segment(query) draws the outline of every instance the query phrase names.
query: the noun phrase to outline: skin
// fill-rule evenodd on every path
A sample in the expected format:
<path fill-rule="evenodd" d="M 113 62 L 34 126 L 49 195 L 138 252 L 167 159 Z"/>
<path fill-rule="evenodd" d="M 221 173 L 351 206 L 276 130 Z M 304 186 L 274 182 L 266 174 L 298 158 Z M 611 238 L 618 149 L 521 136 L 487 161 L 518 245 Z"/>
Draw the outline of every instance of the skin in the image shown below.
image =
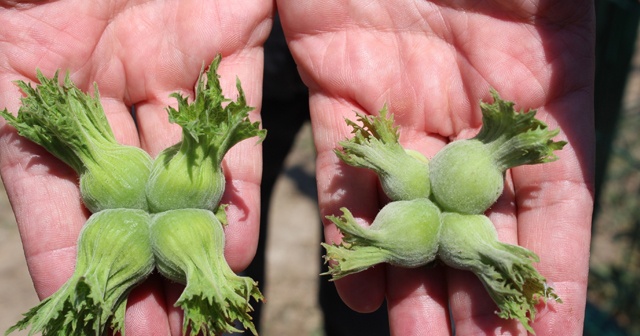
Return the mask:
<path fill-rule="evenodd" d="M 61 0 L 40 2 L 0 1 L 0 20 L 3 26 L 0 36 L 0 107 L 17 113 L 21 92 L 11 83 L 16 80 L 34 81 L 36 67 L 49 77 L 58 69 L 69 70 L 72 79 L 81 89 L 88 90 L 97 82 L 106 113 L 119 142 L 141 147 L 153 156 L 181 139 L 180 127 L 169 124 L 165 107 L 176 103 L 168 94 L 176 91 L 192 94 L 200 69 L 219 53 L 224 57 L 219 69 L 225 96 L 236 98 L 235 76 L 242 81 L 249 105 L 257 107 L 250 118 L 258 121 L 262 87 L 263 43 L 271 29 L 272 3 L 257 0 L 208 2 L 196 0 L 154 1 L 112 1 L 95 3 L 79 0 Z M 89 214 L 81 205 L 75 173 L 39 147 L 17 136 L 15 130 L 0 121 L 0 172 L 16 216 L 30 272 L 39 298 L 48 297 L 62 285 L 73 271 L 78 233 Z M 226 258 L 236 272 L 246 267 L 253 257 L 257 244 L 259 224 L 259 188 L 261 172 L 261 151 L 254 141 L 247 141 L 234 148 L 225 159 L 228 186 L 222 202 L 230 204 L 227 211 L 231 225 L 227 229 Z M 182 290 L 155 276 L 131 294 L 127 316 L 126 335 L 178 335 L 182 328 L 180 313 L 172 306 Z M 130 106 L 136 106 L 138 126 L 137 130 L 129 111 Z"/>
<path fill-rule="evenodd" d="M 519 167 L 508 172 L 505 193 L 489 213 L 497 228 L 501 241 L 519 244 L 536 252 L 542 258 L 537 267 L 556 289 L 564 303 L 542 306 L 533 327 L 539 335 L 581 335 L 587 283 L 591 215 L 593 199 L 593 82 L 594 22 L 592 4 L 586 1 L 567 1 L 560 3 L 544 1 L 452 1 L 373 2 L 364 0 L 303 2 L 291 0 L 279 0 L 277 4 L 289 45 L 304 80 L 310 89 L 311 116 L 318 155 L 317 174 L 321 215 L 339 214 L 338 207 L 345 206 L 365 223 L 370 223 L 385 201 L 374 175 L 343 165 L 332 152 L 338 141 L 349 137 L 350 131 L 343 118 L 355 119 L 355 111 L 377 113 L 386 102 L 401 128 L 401 143 L 430 157 L 451 140 L 473 137 L 481 125 L 479 100 L 490 101 L 489 88 L 495 88 L 503 98 L 517 102 L 517 109 L 537 109 L 539 117 L 553 129 L 561 128 L 558 138 L 570 142 L 559 154 L 559 161 L 543 165 Z M 473 274 L 441 267 L 409 269 L 380 266 L 336 282 L 342 298 L 353 309 L 364 312 L 373 311 L 387 298 L 392 333 L 396 335 L 451 335 L 448 304 L 459 335 L 525 333 L 517 322 L 499 319 L 494 313 L 496 307 Z M 334 225 L 325 220 L 325 232 L 329 242 L 338 242 L 340 238 Z"/>
<path fill-rule="evenodd" d="M 430 157 L 451 140 L 471 137 L 480 127 L 479 99 L 490 99 L 489 88 L 494 87 L 504 99 L 517 101 L 520 109 L 538 108 L 538 116 L 552 127 L 562 129 L 559 138 L 570 141 L 554 163 L 517 168 L 507 173 L 506 191 L 490 213 L 502 241 L 519 244 L 536 252 L 541 258 L 538 268 L 549 280 L 565 303 L 543 306 L 533 326 L 538 335 L 580 335 L 584 319 L 593 192 L 593 75 L 594 29 L 593 4 L 586 1 L 483 1 L 432 2 L 308 1 L 281 0 L 276 2 L 291 50 L 310 93 L 311 116 L 318 156 L 317 171 L 320 210 L 323 215 L 336 214 L 343 205 L 368 224 L 385 202 L 374 175 L 341 164 L 332 151 L 350 132 L 343 118 L 355 119 L 355 110 L 375 114 L 386 102 L 402 130 L 401 143 Z M 121 142 L 140 146 L 154 155 L 179 138 L 179 130 L 167 124 L 164 106 L 174 102 L 166 97 L 173 91 L 190 92 L 203 62 L 222 52 L 221 76 L 228 93 L 233 97 L 233 77 L 239 76 L 251 105 L 260 107 L 262 44 L 268 33 L 273 4 L 267 1 L 228 1 L 204 7 L 205 1 L 134 2 L 114 1 L 102 7 L 81 1 L 61 0 L 41 4 L 0 1 L 0 51 L 0 108 L 18 111 L 20 93 L 10 82 L 17 79 L 32 80 L 37 67 L 50 76 L 57 68 L 70 69 L 73 78 L 83 89 L 98 81 L 108 116 Z M 17 217 L 32 278 L 41 299 L 54 292 L 72 272 L 77 233 L 88 214 L 81 206 L 74 174 L 40 149 L 18 138 L 12 128 L 1 125 L 0 130 L 0 170 Z M 442 267 L 406 269 L 381 266 L 336 282 L 343 300 L 356 311 L 374 311 L 386 297 L 392 332 L 397 335 L 450 335 L 450 324 L 448 305 L 458 334 L 524 334 L 517 322 L 503 320 L 492 314 L 496 308 L 472 274 Z M 243 269 L 254 254 L 258 223 L 259 148 L 248 141 L 232 151 L 224 164 L 231 184 L 222 202 L 231 203 L 226 257 L 235 270 Z M 127 335 L 180 333 L 179 313 L 170 308 L 178 293 L 158 279 L 152 279 L 131 296 Z M 340 241 L 336 228 L 325 221 L 328 241 Z M 135 104 L 140 125 L 137 133 L 127 109 Z"/>

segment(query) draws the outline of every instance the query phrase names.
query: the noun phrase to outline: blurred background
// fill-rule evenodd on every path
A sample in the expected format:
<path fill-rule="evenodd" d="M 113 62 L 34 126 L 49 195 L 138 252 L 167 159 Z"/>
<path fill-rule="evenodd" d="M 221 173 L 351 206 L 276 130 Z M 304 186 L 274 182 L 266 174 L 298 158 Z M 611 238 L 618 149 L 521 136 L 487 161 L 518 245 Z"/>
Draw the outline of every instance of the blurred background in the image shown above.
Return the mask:
<path fill-rule="evenodd" d="M 594 211 L 592 250 L 587 308 L 585 321 L 585 335 L 640 335 L 640 132 L 640 45 L 638 41 L 638 25 L 640 17 L 640 5 L 637 0 L 596 0 L 597 20 L 597 55 L 595 108 L 597 144 L 596 151 L 596 207 Z"/>
<path fill-rule="evenodd" d="M 640 46 L 639 39 L 640 3 L 636 0 L 596 0 L 597 22 L 597 56 L 595 109 L 597 138 L 596 203 L 594 214 L 590 278 L 584 335 L 640 335 Z M 270 131 L 268 140 L 278 134 L 292 134 L 288 138 L 271 140 L 274 145 L 265 148 L 265 157 L 279 157 L 284 164 L 267 167 L 265 171 L 265 223 L 261 243 L 265 251 L 247 271 L 262 283 L 267 301 L 260 309 L 261 335 L 272 336 L 305 336 L 336 335 L 326 323 L 321 311 L 322 301 L 336 299 L 327 284 L 327 279 L 319 277 L 321 252 L 318 243 L 321 239 L 319 219 L 315 203 L 314 152 L 310 128 L 304 113 L 295 113 L 297 133 L 277 131 L 278 120 L 264 120 L 264 127 Z M 0 183 L 0 332 L 4 332 L 38 301 L 28 274 L 14 218 L 3 187 Z M 278 83 L 289 88 L 287 97 L 265 86 L 265 109 L 276 108 L 284 101 L 294 101 L 290 105 L 291 113 L 306 108 L 306 91 L 294 74 L 280 74 L 278 70 L 293 65 L 289 55 L 274 53 L 266 58 L 265 82 Z M 284 44 L 277 26 L 266 47 L 281 50 Z M 344 307 L 340 307 L 339 314 L 349 314 Z M 349 319 L 358 316 L 344 315 Z M 384 319 L 377 319 L 384 326 Z"/>

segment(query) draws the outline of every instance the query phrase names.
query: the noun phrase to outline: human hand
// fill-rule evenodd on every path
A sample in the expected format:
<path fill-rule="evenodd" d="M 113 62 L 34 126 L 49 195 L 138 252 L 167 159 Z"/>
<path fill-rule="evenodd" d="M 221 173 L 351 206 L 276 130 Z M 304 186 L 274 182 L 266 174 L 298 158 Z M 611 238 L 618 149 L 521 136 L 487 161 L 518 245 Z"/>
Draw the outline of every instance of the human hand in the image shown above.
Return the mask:
<path fill-rule="evenodd" d="M 261 96 L 262 68 L 262 46 L 271 26 L 272 3 L 263 1 L 227 1 L 211 3 L 206 1 L 124 1 L 92 2 L 67 0 L 63 1 L 33 2 L 0 1 L 0 18 L 3 28 L 0 32 L 0 108 L 15 113 L 19 108 L 21 93 L 12 82 L 17 80 L 34 81 L 37 68 L 50 77 L 57 70 L 70 73 L 71 78 L 82 90 L 90 90 L 94 82 L 98 83 L 104 109 L 118 142 L 141 147 L 153 156 L 181 139 L 180 127 L 169 124 L 165 107 L 176 103 L 168 94 L 176 91 L 191 94 L 202 66 L 208 65 L 218 52 L 224 57 L 218 70 L 225 95 L 236 98 L 235 76 L 242 81 L 249 105 L 257 107 L 252 113 L 251 119 L 258 119 Z M 28 266 L 39 298 L 50 297 L 71 275 L 75 264 L 77 235 L 89 214 L 82 205 L 75 172 L 36 145 L 18 137 L 14 129 L 0 123 L 0 171 L 18 223 Z M 225 254 L 231 267 L 237 271 L 246 267 L 252 258 L 257 244 L 259 220 L 259 191 L 261 168 L 260 147 L 253 142 L 244 142 L 233 148 L 225 158 L 225 171 L 228 185 L 222 202 L 230 204 L 227 210 L 229 221 Z M 176 287 L 153 276 L 130 295 L 126 331 L 130 335 L 153 335 L 180 334 L 182 327 L 181 312 L 173 306 L 181 290 Z M 130 106 L 135 106 L 136 116 L 135 124 L 130 112 Z"/>
<path fill-rule="evenodd" d="M 310 90 L 311 117 L 317 152 L 317 170 L 319 206 L 322 215 L 339 215 L 339 207 L 347 207 L 357 218 L 370 223 L 385 201 L 374 174 L 342 164 L 333 152 L 338 142 L 349 137 L 350 130 L 343 118 L 355 120 L 355 110 L 374 114 L 386 103 L 401 131 L 401 144 L 431 157 L 449 141 L 474 136 L 481 124 L 479 100 L 490 101 L 489 88 L 495 88 L 504 99 L 517 102 L 517 110 L 538 109 L 538 118 L 562 132 L 557 139 L 570 142 L 558 155 L 561 160 L 543 165 L 518 167 L 507 172 L 505 192 L 488 213 L 496 227 L 501 241 L 526 247 L 539 255 L 541 260 L 536 266 L 552 285 L 564 303 L 551 303 L 540 312 L 532 325 L 538 335 L 581 335 L 586 297 L 593 188 L 594 137 L 592 120 L 594 24 L 592 3 L 572 0 L 564 3 L 491 1 L 381 3 L 366 1 L 328 1 L 312 3 L 280 0 L 277 4 L 290 49 Z M 452 321 L 458 334 L 526 333 L 516 320 L 503 320 L 494 314 L 496 307 L 478 280 L 470 273 L 441 267 L 410 269 L 381 265 L 335 282 L 340 294 L 347 305 L 360 312 L 373 311 L 387 298 L 391 331 L 398 335 L 428 335 L 451 334 Z M 325 235 L 331 243 L 341 239 L 334 225 L 325 219 Z"/>

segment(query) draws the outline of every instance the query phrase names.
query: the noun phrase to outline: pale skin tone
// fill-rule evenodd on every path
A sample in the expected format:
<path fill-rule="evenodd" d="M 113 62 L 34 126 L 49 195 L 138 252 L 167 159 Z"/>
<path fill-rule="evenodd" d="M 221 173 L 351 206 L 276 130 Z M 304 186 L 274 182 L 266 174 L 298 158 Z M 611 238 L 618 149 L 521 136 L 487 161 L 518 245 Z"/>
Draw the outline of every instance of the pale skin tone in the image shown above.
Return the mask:
<path fill-rule="evenodd" d="M 569 141 L 556 163 L 518 168 L 508 173 L 505 193 L 490 213 L 502 241 L 519 244 L 536 252 L 541 258 L 538 269 L 553 285 L 565 303 L 543 307 L 533 326 L 538 335 L 581 335 L 586 289 L 592 195 L 593 137 L 592 112 L 593 21 L 592 4 L 585 1 L 570 1 L 555 5 L 546 2 L 474 1 L 378 4 L 370 1 L 277 1 L 289 46 L 310 91 L 311 116 L 318 153 L 317 174 L 321 215 L 338 214 L 338 207 L 347 207 L 364 222 L 370 222 L 385 201 L 374 176 L 340 164 L 331 150 L 350 133 L 343 118 L 353 118 L 356 111 L 375 114 L 386 102 L 402 130 L 401 143 L 430 157 L 451 140 L 473 136 L 480 126 L 478 100 L 489 99 L 489 88 L 493 87 L 506 99 L 516 101 L 521 109 L 537 108 L 541 119 L 562 131 L 559 138 Z M 37 67 L 49 76 L 58 68 L 69 69 L 72 79 L 84 90 L 98 81 L 104 107 L 120 142 L 140 146 L 154 155 L 180 138 L 179 129 L 167 123 L 164 106 L 175 103 L 167 96 L 174 91 L 190 93 L 200 68 L 219 52 L 224 56 L 220 69 L 225 93 L 235 97 L 234 76 L 240 77 L 250 104 L 258 108 L 251 118 L 258 120 L 262 74 L 262 44 L 269 31 L 273 7 L 269 1 L 232 1 L 211 3 L 203 1 L 114 1 L 102 7 L 86 1 L 59 1 L 36 5 L 0 2 L 0 51 L 0 108 L 18 111 L 20 93 L 10 81 L 33 79 Z M 0 169 L 17 218 L 29 267 L 40 298 L 50 296 L 72 273 L 77 233 L 89 214 L 80 204 L 75 174 L 39 148 L 17 137 L 12 128 L 0 126 Z M 502 320 L 493 314 L 495 307 L 477 280 L 468 273 L 439 267 L 406 270 L 381 266 L 337 282 L 342 298 L 353 309 L 365 312 L 375 310 L 385 297 L 388 301 L 391 331 L 397 335 L 450 335 L 448 305 L 451 309 L 458 334 L 523 334 L 517 322 Z M 230 152 L 224 164 L 230 185 L 223 201 L 231 204 L 226 257 L 235 271 L 249 264 L 255 249 L 258 229 L 260 149 L 249 140 Z M 127 335 L 180 334 L 180 313 L 170 308 L 179 292 L 155 277 L 134 293 L 128 313 Z M 328 241 L 339 242 L 337 230 L 325 221 Z M 136 105 L 139 130 L 135 128 L 127 107 Z"/>
<path fill-rule="evenodd" d="M 58 69 L 68 69 L 72 80 L 82 89 L 90 89 L 94 81 L 98 83 L 103 104 L 117 139 L 122 143 L 141 147 L 154 156 L 180 139 L 180 128 L 169 124 L 165 107 L 176 102 L 169 94 L 176 91 L 191 94 L 201 68 L 219 53 L 224 57 L 219 69 L 225 95 L 236 98 L 235 77 L 241 79 L 249 105 L 258 107 L 250 117 L 259 121 L 263 58 L 262 45 L 271 28 L 272 4 L 264 1 L 217 1 L 214 6 L 210 1 L 125 1 L 95 2 L 64 0 L 36 5 L 29 3 L 0 7 L 0 20 L 4 27 L 0 33 L 0 101 L 10 112 L 18 111 L 20 93 L 11 82 L 17 80 L 33 81 L 36 67 L 49 77 Z M 6 188 L 16 215 L 30 272 L 39 298 L 48 297 L 60 287 L 73 271 L 78 231 L 89 214 L 81 205 L 75 173 L 36 146 L 20 138 L 3 122 L 0 132 L 0 165 Z M 235 147 L 227 156 L 225 162 L 228 185 L 223 201 L 230 204 L 227 213 L 232 224 L 227 230 L 226 256 L 232 268 L 237 271 L 244 269 L 252 259 L 257 245 L 259 221 L 259 195 L 261 168 L 260 146 L 254 141 L 247 141 Z M 179 311 L 172 307 L 181 291 L 155 276 L 131 296 L 126 329 L 127 335 L 152 335 L 179 334 L 182 326 Z M 136 106 L 139 130 L 135 126 L 128 108 L 132 105 Z"/>
<path fill-rule="evenodd" d="M 448 1 L 374 2 L 365 0 L 308 2 L 280 0 L 278 6 L 289 47 L 310 90 L 311 117 L 318 154 L 317 171 L 320 210 L 323 215 L 340 214 L 339 207 L 347 207 L 364 222 L 370 222 L 385 201 L 374 176 L 341 164 L 332 152 L 338 142 L 350 135 L 343 118 L 355 119 L 355 111 L 375 114 L 386 103 L 401 128 L 401 143 L 430 157 L 449 141 L 474 135 L 481 123 L 478 104 L 481 99 L 490 99 L 489 90 L 493 86 L 504 98 L 518 102 L 517 108 L 538 109 L 540 118 L 553 127 L 563 129 L 559 138 L 570 142 L 559 154 L 560 160 L 550 164 L 518 168 L 507 174 L 508 184 L 505 193 L 490 213 L 502 241 L 519 244 L 535 251 L 542 260 L 537 267 L 550 281 L 564 300 L 563 304 L 550 304 L 533 325 L 538 335 L 581 335 L 586 289 L 592 196 L 593 133 L 592 128 L 592 88 L 593 19 L 590 4 L 585 1 L 550 2 L 542 1 Z M 469 273 L 442 268 L 404 270 L 392 267 L 378 267 L 337 282 L 343 301 L 356 310 L 365 312 L 376 309 L 385 297 L 388 301 L 391 330 L 394 335 L 447 335 L 451 333 L 447 307 L 449 303 L 458 335 L 516 334 L 525 332 L 516 322 L 502 320 L 493 313 L 496 308 L 477 280 Z M 338 242 L 340 238 L 334 226 L 325 220 L 325 233 L 329 241 Z"/>

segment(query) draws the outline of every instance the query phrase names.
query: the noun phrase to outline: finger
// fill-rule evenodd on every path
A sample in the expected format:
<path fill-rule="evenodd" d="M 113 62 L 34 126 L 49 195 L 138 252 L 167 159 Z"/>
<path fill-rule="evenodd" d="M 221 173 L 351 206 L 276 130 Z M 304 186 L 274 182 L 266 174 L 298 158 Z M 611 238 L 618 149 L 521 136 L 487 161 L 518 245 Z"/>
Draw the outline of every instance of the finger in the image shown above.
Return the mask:
<path fill-rule="evenodd" d="M 230 266 L 236 271 L 240 271 L 247 267 L 255 255 L 258 242 L 260 226 L 260 185 L 262 173 L 262 146 L 258 142 L 258 138 L 253 137 L 239 143 L 230 150 L 225 157 L 223 164 L 227 185 L 222 201 L 223 204 L 228 204 L 226 211 L 230 225 L 225 228 L 225 256 Z M 260 121 L 262 92 L 263 54 L 262 48 L 256 48 L 226 57 L 226 63 L 224 56 L 219 68 L 221 83 L 226 96 L 235 99 L 237 95 L 236 84 L 236 78 L 240 80 L 247 99 L 247 104 L 255 108 L 248 116 L 253 121 Z"/>
<path fill-rule="evenodd" d="M 462 335 L 471 334 L 510 334 L 515 335 L 526 334 L 524 328 L 520 325 L 518 320 L 508 320 L 500 318 L 496 313 L 497 307 L 478 278 L 471 272 L 449 268 L 446 272 L 450 298 L 451 314 L 454 321 L 456 332 Z"/>
<path fill-rule="evenodd" d="M 157 93 L 143 101 L 136 102 L 134 110 L 135 114 L 141 147 L 146 151 L 154 158 L 163 150 L 177 143 L 181 140 L 181 130 L 180 126 L 169 122 L 169 118 L 166 110 L 169 105 L 177 108 L 175 100 L 168 96 L 174 92 L 167 91 L 163 91 Z M 184 88 L 182 92 L 193 92 L 192 88 Z"/>
<path fill-rule="evenodd" d="M 75 246 L 80 229 L 86 220 L 88 214 L 80 202 L 80 194 L 76 183 L 77 177 L 74 171 L 52 156 L 43 149 L 18 135 L 12 127 L 5 125 L 0 130 L 0 146 L 2 153 L 0 160 L 3 181 L 15 215 L 23 244 L 26 259 L 36 290 L 41 298 L 47 297 L 60 287 L 72 274 L 76 251 Z"/>
<path fill-rule="evenodd" d="M 374 312 L 380 308 L 385 298 L 383 289 L 384 287 L 384 275 L 386 265 L 382 264 L 335 281 L 334 283 L 338 294 L 347 307 L 354 311 L 365 314 Z"/>
<path fill-rule="evenodd" d="M 319 190 L 319 200 L 320 212 L 325 216 L 333 215 L 338 216 L 342 214 L 339 208 L 346 207 L 362 225 L 370 225 L 379 207 L 367 205 L 373 203 L 377 203 L 377 196 L 376 177 L 368 172 L 339 163 L 333 152 L 318 156 L 318 165 L 317 174 Z M 384 300 L 384 273 L 385 265 L 376 265 L 371 268 L 359 273 L 353 274 L 339 280 L 335 281 L 337 291 L 344 303 L 352 309 L 362 313 L 368 313 L 377 310 Z M 337 226 L 327 219 L 323 218 L 325 241 L 330 244 L 339 244 L 342 238 Z M 327 161 L 333 163 L 328 166 L 322 162 Z M 359 195 L 362 191 L 365 195 Z"/>
<path fill-rule="evenodd" d="M 514 183 L 518 210 L 518 236 L 520 244 L 535 252 L 541 258 L 536 267 L 563 300 L 562 305 L 552 302 L 537 315 L 533 327 L 540 334 L 553 330 L 563 330 L 565 334 L 581 333 L 582 327 L 588 275 L 591 217 L 593 206 L 593 165 L 594 159 L 592 154 L 593 136 L 591 120 L 580 115 L 590 111 L 590 107 L 580 103 L 589 99 L 578 93 L 576 99 L 545 108 L 549 112 L 563 111 L 563 114 L 547 115 L 546 121 L 552 129 L 558 127 L 576 132 L 561 134 L 557 139 L 565 139 L 569 142 L 562 150 L 557 152 L 560 160 L 542 165 L 522 167 L 513 170 Z"/>
<path fill-rule="evenodd" d="M 119 144 L 130 146 L 140 147 L 139 138 L 135 123 L 131 114 L 131 107 L 124 104 L 121 99 L 101 96 L 101 102 L 106 116 L 108 120 L 115 138 Z"/>
<path fill-rule="evenodd" d="M 450 299 L 451 314 L 457 331 L 462 334 L 495 333 L 509 331 L 515 334 L 523 333 L 524 329 L 514 320 L 506 320 L 501 318 L 495 313 L 498 309 L 496 305 L 476 275 L 471 272 L 452 269 L 447 269 L 447 280 Z M 509 171 L 505 176 L 505 185 L 503 193 L 498 200 L 487 212 L 498 233 L 498 241 L 510 244 L 517 244 L 517 227 L 515 197 Z"/>
<path fill-rule="evenodd" d="M 366 225 L 371 223 L 379 208 L 377 177 L 371 172 L 364 169 L 351 167 L 340 162 L 334 152 L 339 141 L 346 139 L 350 131 L 343 118 L 355 119 L 354 107 L 348 104 L 340 104 L 336 100 L 317 94 L 312 94 L 310 104 L 313 133 L 317 151 L 317 166 L 316 171 L 318 190 L 318 201 L 320 213 L 323 217 L 331 215 L 341 216 L 340 208 L 344 207 L 350 210 L 356 219 Z M 359 274 L 355 274 L 335 282 L 339 295 L 348 307 L 360 312 L 370 312 L 376 310 L 382 303 L 384 299 L 384 266 L 380 265 Z M 329 243 L 338 243 L 342 240 L 338 230 L 332 222 L 324 218 L 325 240 Z"/>
<path fill-rule="evenodd" d="M 220 203 L 228 205 L 225 209 L 229 223 L 225 228 L 225 257 L 230 266 L 234 271 L 238 272 L 245 269 L 252 260 L 256 252 L 260 228 L 259 224 L 260 218 L 260 184 L 257 182 L 253 182 L 244 177 L 234 177 L 235 172 L 230 172 L 224 195 Z M 248 158 L 256 158 L 252 160 L 261 160 L 259 153 L 261 147 L 249 141 L 253 139 L 247 139 L 244 144 L 238 144 L 246 147 L 253 146 L 252 150 L 253 154 L 242 156 L 243 151 L 237 150 L 236 160 L 241 157 Z M 239 168 L 238 165 L 233 166 L 233 160 L 230 158 L 227 171 Z"/>
<path fill-rule="evenodd" d="M 195 86 L 203 66 L 208 67 L 215 56 L 213 53 L 199 62 L 194 61 L 184 66 L 182 78 L 177 77 L 175 82 L 159 83 L 148 84 L 144 98 L 135 103 L 136 118 L 142 148 L 147 151 L 154 157 L 163 150 L 181 140 L 181 127 L 170 122 L 167 111 L 168 105 L 177 108 L 177 101 L 169 95 L 176 93 L 188 96 L 193 99 Z M 223 94 L 227 98 L 235 100 L 239 94 L 236 88 L 236 78 L 239 79 L 246 96 L 247 104 L 255 108 L 250 114 L 250 120 L 259 121 L 261 96 L 262 50 L 257 49 L 247 55 L 224 55 L 217 71 L 219 76 Z"/>
<path fill-rule="evenodd" d="M 226 188 L 221 202 L 228 205 L 226 211 L 229 224 L 225 229 L 226 236 L 225 255 L 230 266 L 237 271 L 244 269 L 250 262 L 255 254 L 258 238 L 260 206 L 260 185 L 262 166 L 261 146 L 258 142 L 258 138 L 251 138 L 241 142 L 232 148 L 225 156 L 222 167 L 226 178 Z M 161 151 L 181 140 L 181 128 L 169 122 L 165 106 L 176 105 L 169 96 L 170 92 L 169 88 L 153 87 L 148 100 L 136 104 L 137 117 L 143 148 L 155 156 Z M 218 71 L 224 96 L 233 100 L 237 99 L 236 78 L 240 80 L 247 99 L 247 105 L 255 107 L 248 117 L 253 121 L 260 121 L 259 117 L 261 96 L 262 62 L 262 51 L 257 49 L 255 51 L 243 52 L 232 55 L 223 55 Z M 186 71 L 185 76 L 192 79 L 179 81 L 189 85 L 175 90 L 192 94 L 203 63 L 195 62 L 191 72 Z M 216 56 L 211 54 L 211 59 L 206 60 L 207 64 Z"/>
<path fill-rule="evenodd" d="M 386 278 L 386 289 L 391 333 L 395 335 L 452 335 L 451 324 L 448 308 L 448 296 L 447 269 L 441 265 L 434 264 L 414 269 L 405 269 L 391 266 L 387 267 Z M 400 141 L 405 148 L 418 151 L 428 158 L 432 157 L 445 145 L 442 137 L 427 134 L 422 128 L 423 123 L 417 124 L 403 119 L 395 120 L 399 127 Z"/>
<path fill-rule="evenodd" d="M 168 309 L 171 305 L 167 303 L 167 299 L 162 294 L 164 291 L 162 280 L 155 273 L 142 284 L 133 289 L 127 298 L 127 307 L 125 315 L 125 334 L 134 336 L 139 335 L 166 335 L 170 329 L 172 335 L 179 335 L 181 330 L 179 323 L 177 331 L 172 324 L 173 321 L 169 318 Z"/>
<path fill-rule="evenodd" d="M 447 286 L 444 275 L 444 268 L 440 266 L 430 266 L 410 269 L 387 266 L 386 287 L 390 328 L 392 335 L 452 335 L 447 304 Z"/>

